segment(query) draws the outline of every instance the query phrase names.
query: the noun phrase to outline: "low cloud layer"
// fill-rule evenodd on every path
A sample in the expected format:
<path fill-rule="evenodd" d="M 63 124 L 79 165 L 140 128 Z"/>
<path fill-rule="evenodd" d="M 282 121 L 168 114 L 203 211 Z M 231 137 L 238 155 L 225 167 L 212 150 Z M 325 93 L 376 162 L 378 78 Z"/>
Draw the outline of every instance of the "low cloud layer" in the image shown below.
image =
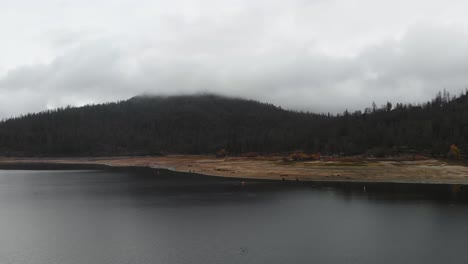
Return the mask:
<path fill-rule="evenodd" d="M 126 99 L 137 94 L 187 94 L 205 92 L 256 99 L 292 109 L 319 112 L 335 112 L 362 109 L 375 101 L 378 105 L 387 102 L 422 102 L 428 100 L 441 90 L 446 89 L 456 94 L 468 87 L 468 36 L 463 14 L 457 15 L 459 6 L 453 4 L 441 10 L 437 3 L 426 3 L 421 12 L 435 19 L 417 18 L 418 9 L 411 4 L 399 6 L 406 8 L 402 20 L 392 20 L 381 8 L 398 11 L 399 7 L 378 7 L 371 1 L 357 1 L 361 9 L 347 9 L 354 14 L 345 13 L 346 1 L 296 1 L 289 4 L 273 1 L 250 4 L 246 1 L 234 1 L 230 4 L 221 4 L 217 1 L 204 1 L 203 8 L 182 0 L 170 5 L 152 1 L 136 7 L 126 1 L 100 6 L 85 2 L 80 6 L 68 1 L 41 7 L 49 15 L 62 10 L 62 16 L 42 22 L 39 33 L 30 32 L 35 15 L 29 10 L 16 10 L 18 6 L 10 4 L 10 11 L 15 10 L 28 17 L 18 29 L 24 28 L 25 32 L 11 31 L 4 37 L 12 41 L 8 44 L 0 44 L 0 52 L 6 59 L 0 62 L 0 118 L 67 105 L 80 105 Z M 83 16 L 66 17 L 65 13 L 72 11 Z M 375 19 L 375 24 L 361 19 Z"/>

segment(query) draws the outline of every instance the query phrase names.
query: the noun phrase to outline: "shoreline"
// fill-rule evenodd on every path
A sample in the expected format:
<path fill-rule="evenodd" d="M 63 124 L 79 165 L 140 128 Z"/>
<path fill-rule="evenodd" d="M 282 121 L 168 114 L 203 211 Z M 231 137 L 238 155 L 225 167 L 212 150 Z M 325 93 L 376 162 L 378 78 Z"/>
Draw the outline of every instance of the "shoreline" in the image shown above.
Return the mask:
<path fill-rule="evenodd" d="M 368 183 L 421 184 L 468 185 L 468 167 L 459 165 L 452 165 L 442 161 L 434 160 L 406 161 L 374 161 L 370 160 L 356 161 L 313 161 L 285 162 L 279 157 L 258 157 L 252 158 L 238 157 L 216 158 L 212 156 L 196 155 L 170 155 L 172 156 L 114 157 L 60 158 L 14 158 L 0 157 L 0 169 L 38 170 L 45 169 L 113 169 L 138 168 L 142 169 L 165 170 L 219 177 L 252 180 L 294 181 L 322 183 Z"/>

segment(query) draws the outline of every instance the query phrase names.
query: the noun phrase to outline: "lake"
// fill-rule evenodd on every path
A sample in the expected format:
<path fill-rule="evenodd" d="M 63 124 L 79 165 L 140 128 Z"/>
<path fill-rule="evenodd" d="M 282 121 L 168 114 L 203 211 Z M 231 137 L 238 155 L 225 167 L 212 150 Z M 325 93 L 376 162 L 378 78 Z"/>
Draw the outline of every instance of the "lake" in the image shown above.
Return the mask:
<path fill-rule="evenodd" d="M 65 263 L 75 264 L 90 263 L 108 264 L 173 263 L 368 263 L 468 263 L 468 204 L 463 197 L 430 187 L 385 187 L 352 185 L 348 186 L 330 186 L 318 184 L 249 181 L 192 175 L 167 171 L 153 172 L 146 170 L 124 171 L 46 170 L 40 171 L 0 170 L 0 263 L 42 264 Z"/>

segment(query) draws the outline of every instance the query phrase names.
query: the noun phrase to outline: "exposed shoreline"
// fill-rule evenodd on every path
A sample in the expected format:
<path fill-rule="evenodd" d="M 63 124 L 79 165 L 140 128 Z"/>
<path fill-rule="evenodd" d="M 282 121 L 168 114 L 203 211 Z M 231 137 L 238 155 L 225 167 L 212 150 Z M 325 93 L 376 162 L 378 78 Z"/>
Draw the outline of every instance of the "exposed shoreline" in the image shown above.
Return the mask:
<path fill-rule="evenodd" d="M 49 167 L 68 169 L 98 169 L 124 167 L 134 167 L 171 170 L 179 172 L 202 174 L 212 176 L 247 179 L 324 182 L 357 182 L 380 183 L 447 184 L 453 184 L 468 185 L 468 167 L 459 165 L 452 165 L 442 161 L 434 160 L 404 161 L 376 161 L 368 160 L 348 162 L 344 161 L 317 161 L 285 162 L 279 157 L 258 157 L 254 158 L 238 157 L 216 158 L 212 156 L 192 155 L 169 155 L 171 156 L 139 157 L 60 158 L 10 158 L 4 157 L 0 158 L 0 169 L 43 169 Z"/>

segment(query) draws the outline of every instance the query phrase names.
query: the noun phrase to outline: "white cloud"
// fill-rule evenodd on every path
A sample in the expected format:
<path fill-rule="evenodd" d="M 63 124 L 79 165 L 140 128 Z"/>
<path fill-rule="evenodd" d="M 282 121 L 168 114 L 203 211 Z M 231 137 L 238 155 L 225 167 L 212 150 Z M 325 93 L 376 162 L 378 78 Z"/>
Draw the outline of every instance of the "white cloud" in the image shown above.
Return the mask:
<path fill-rule="evenodd" d="M 78 105 L 123 99 L 142 93 L 163 94 L 209 92 L 253 98 L 290 108 L 324 112 L 348 109 L 361 109 L 375 100 L 379 104 L 389 101 L 419 102 L 430 99 L 437 91 L 445 88 L 456 93 L 468 85 L 465 75 L 468 67 L 468 21 L 461 10 L 468 5 L 461 1 L 453 1 L 448 4 L 441 1 L 373 1 L 369 0 L 267 1 L 182 1 L 127 1 L 5 1 L 0 1 L 0 31 L 6 41 L 0 43 L 0 118 L 69 104 Z"/>

